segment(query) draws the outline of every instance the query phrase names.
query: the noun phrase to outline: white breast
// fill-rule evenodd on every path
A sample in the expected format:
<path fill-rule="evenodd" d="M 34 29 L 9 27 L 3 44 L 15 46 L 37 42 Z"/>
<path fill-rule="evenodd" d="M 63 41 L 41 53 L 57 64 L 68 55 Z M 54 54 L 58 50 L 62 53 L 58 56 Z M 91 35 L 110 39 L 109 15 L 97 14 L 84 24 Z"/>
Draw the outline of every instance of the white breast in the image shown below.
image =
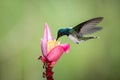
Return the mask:
<path fill-rule="evenodd" d="M 67 36 L 69 37 L 69 39 L 75 43 L 79 44 L 80 42 L 78 39 L 71 35 Z"/>

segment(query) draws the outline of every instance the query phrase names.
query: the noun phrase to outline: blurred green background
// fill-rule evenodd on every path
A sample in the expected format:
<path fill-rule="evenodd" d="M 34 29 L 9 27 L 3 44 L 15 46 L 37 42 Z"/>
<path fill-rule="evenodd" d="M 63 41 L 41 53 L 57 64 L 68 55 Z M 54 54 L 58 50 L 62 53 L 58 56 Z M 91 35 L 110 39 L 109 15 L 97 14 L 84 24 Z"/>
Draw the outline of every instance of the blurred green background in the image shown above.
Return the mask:
<path fill-rule="evenodd" d="M 95 17 L 102 16 L 104 17 L 104 20 L 98 25 L 103 26 L 103 30 L 92 35 L 96 36 L 100 36 L 100 38 L 99 39 L 91 40 L 84 42 L 79 45 L 74 44 L 74 43 L 67 38 L 65 36 L 58 40 L 62 42 L 60 43 L 70 43 L 71 47 L 69 54 L 64 54 L 55 66 L 54 69 L 55 74 L 54 75 L 55 80 L 120 80 L 120 41 L 120 0 L 0 0 L 0 80 L 46 80 L 41 76 L 43 71 L 42 66 L 42 62 L 37 59 L 39 55 L 41 55 L 40 45 L 39 44 L 43 34 L 44 24 L 46 21 L 49 25 L 51 30 L 54 37 L 56 38 L 56 33 L 59 28 L 73 26 L 77 25 L 79 23 L 84 21 Z"/>

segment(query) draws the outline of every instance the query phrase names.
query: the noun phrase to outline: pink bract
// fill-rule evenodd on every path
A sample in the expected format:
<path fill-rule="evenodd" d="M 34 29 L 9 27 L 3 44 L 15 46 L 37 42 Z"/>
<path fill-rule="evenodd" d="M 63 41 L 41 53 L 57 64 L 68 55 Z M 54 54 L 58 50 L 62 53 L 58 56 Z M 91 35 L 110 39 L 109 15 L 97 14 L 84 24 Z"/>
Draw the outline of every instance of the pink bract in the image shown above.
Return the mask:
<path fill-rule="evenodd" d="M 69 51 L 70 45 L 66 43 L 67 44 L 61 44 L 56 46 L 47 53 L 47 42 L 53 40 L 54 40 L 52 36 L 51 32 L 47 23 L 46 22 L 44 29 L 44 33 L 43 37 L 41 41 L 41 48 L 43 56 L 42 59 L 43 62 L 46 62 L 46 60 L 51 62 L 51 66 L 55 66 L 53 65 L 57 62 L 64 52 L 68 53 L 67 52 Z"/>

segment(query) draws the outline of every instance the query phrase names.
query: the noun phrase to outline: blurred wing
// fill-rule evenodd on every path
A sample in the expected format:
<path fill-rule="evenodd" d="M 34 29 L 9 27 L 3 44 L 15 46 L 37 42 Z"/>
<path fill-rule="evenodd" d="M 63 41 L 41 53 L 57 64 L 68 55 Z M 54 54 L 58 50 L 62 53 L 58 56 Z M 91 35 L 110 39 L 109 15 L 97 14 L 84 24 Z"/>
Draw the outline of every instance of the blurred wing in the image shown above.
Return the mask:
<path fill-rule="evenodd" d="M 77 25 L 78 26 L 73 27 L 74 30 L 79 34 L 89 34 L 93 33 L 102 29 L 102 27 L 97 27 L 95 26 L 103 20 L 103 17 L 96 17 L 98 18 L 94 18 L 89 20 Z"/>

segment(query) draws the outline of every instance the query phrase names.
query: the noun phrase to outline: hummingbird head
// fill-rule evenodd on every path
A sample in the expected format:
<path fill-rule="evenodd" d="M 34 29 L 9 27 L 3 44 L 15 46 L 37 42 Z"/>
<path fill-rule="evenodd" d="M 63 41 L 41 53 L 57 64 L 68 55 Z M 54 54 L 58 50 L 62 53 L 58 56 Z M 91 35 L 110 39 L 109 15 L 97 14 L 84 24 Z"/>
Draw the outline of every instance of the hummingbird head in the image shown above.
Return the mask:
<path fill-rule="evenodd" d="M 57 40 L 64 35 L 68 35 L 67 36 L 69 35 L 69 30 L 71 30 L 67 28 L 65 29 L 59 29 L 57 33 L 57 37 L 56 40 Z"/>

